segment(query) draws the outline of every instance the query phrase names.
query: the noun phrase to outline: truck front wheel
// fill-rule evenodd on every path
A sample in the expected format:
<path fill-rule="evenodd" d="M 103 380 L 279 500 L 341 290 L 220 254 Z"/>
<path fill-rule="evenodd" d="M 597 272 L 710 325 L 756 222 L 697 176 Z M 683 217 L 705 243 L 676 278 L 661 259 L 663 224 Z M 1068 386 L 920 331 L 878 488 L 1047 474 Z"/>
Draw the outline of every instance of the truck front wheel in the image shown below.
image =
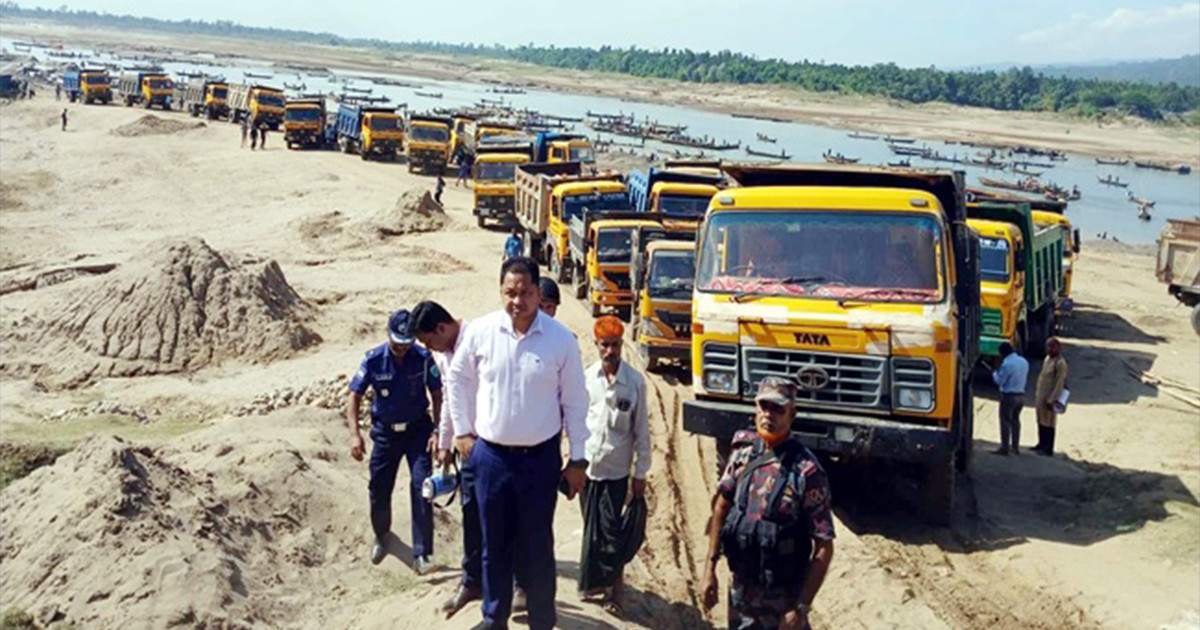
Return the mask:
<path fill-rule="evenodd" d="M 954 507 L 955 483 L 957 474 L 950 460 L 931 464 L 924 472 L 922 511 L 926 521 L 934 525 L 947 526 L 951 524 Z"/>

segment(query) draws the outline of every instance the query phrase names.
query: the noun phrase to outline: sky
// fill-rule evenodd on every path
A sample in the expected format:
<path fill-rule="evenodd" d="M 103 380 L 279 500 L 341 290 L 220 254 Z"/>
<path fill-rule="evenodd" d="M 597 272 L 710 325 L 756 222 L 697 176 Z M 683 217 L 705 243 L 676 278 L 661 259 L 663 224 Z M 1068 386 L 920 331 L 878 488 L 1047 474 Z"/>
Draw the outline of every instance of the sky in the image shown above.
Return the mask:
<path fill-rule="evenodd" d="M 666 47 L 716 51 L 727 49 L 766 58 L 860 64 L 891 62 L 908 67 L 963 68 L 1009 62 L 1029 65 L 1165 58 L 1200 53 L 1200 1 L 1102 0 L 604 0 L 597 2 L 574 0 L 455 0 L 451 1 L 305 0 L 221 0 L 158 2 L 139 0 L 69 0 L 68 8 L 171 19 L 229 20 L 248 25 L 332 32 L 345 37 L 373 37 L 397 41 L 430 40 L 460 43 L 612 46 Z M 22 6 L 59 7 L 64 2 L 17 1 Z"/>

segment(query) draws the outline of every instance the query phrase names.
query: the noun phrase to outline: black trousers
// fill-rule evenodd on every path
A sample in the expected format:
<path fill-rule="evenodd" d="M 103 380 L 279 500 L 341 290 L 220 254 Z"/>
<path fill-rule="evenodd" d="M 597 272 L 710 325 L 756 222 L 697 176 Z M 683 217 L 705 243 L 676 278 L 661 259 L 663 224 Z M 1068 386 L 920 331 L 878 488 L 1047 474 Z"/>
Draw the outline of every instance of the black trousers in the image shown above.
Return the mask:
<path fill-rule="evenodd" d="M 1002 448 L 1015 450 L 1019 449 L 1020 437 L 1020 415 L 1024 405 L 1023 394 L 1002 394 L 1000 401 L 1000 411 L 999 411 L 1001 443 Z"/>
<path fill-rule="evenodd" d="M 1034 449 L 1048 454 L 1053 454 L 1054 450 L 1054 445 L 1056 433 L 1056 428 L 1045 426 L 1038 424 L 1038 444 Z"/>
<path fill-rule="evenodd" d="M 621 575 L 624 567 L 623 556 L 625 551 L 621 546 L 623 520 L 622 515 L 630 479 L 626 477 L 614 480 L 588 480 L 581 501 L 584 523 L 579 584 L 580 591 L 585 592 L 613 586 Z"/>
<path fill-rule="evenodd" d="M 483 588 L 482 568 L 483 536 L 479 510 L 479 503 L 475 488 L 476 471 L 468 462 L 461 467 L 461 501 L 463 534 L 462 585 L 467 588 Z"/>

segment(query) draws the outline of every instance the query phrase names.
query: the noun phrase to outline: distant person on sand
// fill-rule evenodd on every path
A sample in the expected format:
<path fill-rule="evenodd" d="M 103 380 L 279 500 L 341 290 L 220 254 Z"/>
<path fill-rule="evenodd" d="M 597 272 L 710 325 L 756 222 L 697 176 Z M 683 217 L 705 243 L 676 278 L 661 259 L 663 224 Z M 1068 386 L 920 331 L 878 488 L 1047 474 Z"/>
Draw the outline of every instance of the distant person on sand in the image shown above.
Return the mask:
<path fill-rule="evenodd" d="M 432 504 L 421 496 L 422 485 L 432 472 L 432 455 L 429 448 L 434 431 L 433 418 L 441 416 L 442 384 L 440 373 L 427 349 L 414 345 L 415 331 L 409 310 L 400 309 L 389 318 L 386 342 L 369 350 L 350 383 L 346 418 L 352 437 L 351 456 L 358 461 L 362 460 L 365 449 L 359 426 L 359 405 L 368 388 L 374 389 L 370 435 L 373 442 L 369 463 L 370 477 L 368 487 L 371 523 L 375 538 L 370 557 L 372 564 L 380 564 L 387 555 L 387 540 L 392 524 L 391 500 L 401 459 L 408 459 L 410 487 L 413 569 L 420 576 L 432 569 L 434 546 Z"/>
<path fill-rule="evenodd" d="M 443 177 L 440 173 L 437 177 L 434 199 L 437 204 L 442 205 L 441 196 L 444 190 L 445 186 L 445 182 Z"/>
<path fill-rule="evenodd" d="M 1000 391 L 1000 424 L 1001 446 L 995 453 L 1000 455 L 1019 454 L 1020 428 L 1020 414 L 1023 408 L 1029 365 L 1027 360 L 1020 356 L 1010 342 L 1002 342 L 998 348 L 1002 363 L 993 374 L 993 379 Z"/>
<path fill-rule="evenodd" d="M 265 143 L 267 138 L 267 134 L 269 130 L 269 126 L 264 122 L 259 124 L 259 133 L 260 137 L 259 142 L 259 150 L 265 150 Z"/>
<path fill-rule="evenodd" d="M 68 111 L 65 107 L 61 115 L 62 127 L 62 131 L 66 131 L 68 122 Z"/>
<path fill-rule="evenodd" d="M 258 145 L 258 131 L 256 123 L 249 126 L 249 131 L 251 143 L 251 147 L 250 147 L 252 151 L 256 149 Z"/>
<path fill-rule="evenodd" d="M 456 181 L 456 187 L 461 183 L 465 186 L 469 186 L 467 181 L 470 175 L 473 164 L 473 156 L 465 152 L 459 161 L 458 172 L 458 177 Z"/>
<path fill-rule="evenodd" d="M 61 85 L 57 84 L 56 83 L 55 88 L 56 100 L 61 100 L 61 92 L 62 90 Z"/>
<path fill-rule="evenodd" d="M 250 129 L 250 123 L 248 118 L 244 118 L 242 121 L 241 132 L 242 130 L 241 141 L 241 147 L 245 149 Z"/>
<path fill-rule="evenodd" d="M 1042 455 L 1053 456 L 1058 410 L 1057 404 L 1063 392 L 1067 387 L 1068 366 L 1061 354 L 1061 344 L 1057 337 L 1050 337 L 1046 342 L 1046 355 L 1037 382 L 1035 397 L 1035 408 L 1038 426 L 1038 443 L 1034 450 Z"/>
<path fill-rule="evenodd" d="M 520 234 L 519 229 L 514 227 L 506 240 L 504 248 L 504 261 L 521 255 L 522 245 L 522 240 Z"/>

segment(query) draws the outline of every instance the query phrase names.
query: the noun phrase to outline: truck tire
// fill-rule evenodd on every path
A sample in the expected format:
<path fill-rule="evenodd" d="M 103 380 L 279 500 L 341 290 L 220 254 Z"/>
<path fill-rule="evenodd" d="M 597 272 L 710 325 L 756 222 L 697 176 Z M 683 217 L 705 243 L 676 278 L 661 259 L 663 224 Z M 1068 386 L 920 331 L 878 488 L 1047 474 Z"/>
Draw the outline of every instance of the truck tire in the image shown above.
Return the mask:
<path fill-rule="evenodd" d="M 951 460 L 932 464 L 925 469 L 921 492 L 923 497 L 921 508 L 924 517 L 927 522 L 934 525 L 947 526 L 951 524 L 954 508 L 955 484 L 957 474 Z"/>
<path fill-rule="evenodd" d="M 1191 315 L 1191 324 L 1194 331 L 1197 335 L 1200 335 L 1200 303 L 1199 303 L 1193 307 Z"/>
<path fill-rule="evenodd" d="M 586 280 L 586 273 L 576 273 L 573 277 L 573 284 L 574 296 L 578 299 L 585 299 L 587 295 L 588 291 Z"/>
<path fill-rule="evenodd" d="M 485 219 L 482 215 L 478 215 L 476 221 L 477 219 L 477 226 L 482 229 L 485 228 Z"/>
<path fill-rule="evenodd" d="M 367 161 L 369 159 L 369 155 L 367 151 L 360 151 L 360 156 L 363 161 Z"/>

